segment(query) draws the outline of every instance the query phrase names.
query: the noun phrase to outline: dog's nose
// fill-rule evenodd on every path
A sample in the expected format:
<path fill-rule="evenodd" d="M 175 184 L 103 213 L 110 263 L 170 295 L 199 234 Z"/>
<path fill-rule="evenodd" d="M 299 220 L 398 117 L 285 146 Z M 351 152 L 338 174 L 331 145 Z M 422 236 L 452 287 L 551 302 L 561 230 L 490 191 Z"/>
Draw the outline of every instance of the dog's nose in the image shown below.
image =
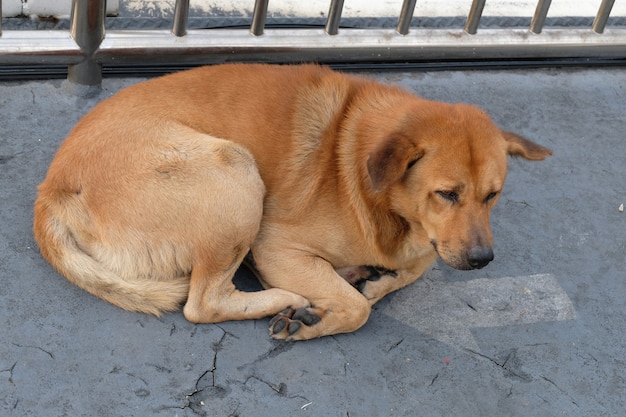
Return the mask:
<path fill-rule="evenodd" d="M 470 249 L 468 255 L 468 262 L 472 269 L 479 269 L 485 267 L 488 263 L 494 259 L 493 251 L 491 247 L 485 247 L 477 246 Z"/>

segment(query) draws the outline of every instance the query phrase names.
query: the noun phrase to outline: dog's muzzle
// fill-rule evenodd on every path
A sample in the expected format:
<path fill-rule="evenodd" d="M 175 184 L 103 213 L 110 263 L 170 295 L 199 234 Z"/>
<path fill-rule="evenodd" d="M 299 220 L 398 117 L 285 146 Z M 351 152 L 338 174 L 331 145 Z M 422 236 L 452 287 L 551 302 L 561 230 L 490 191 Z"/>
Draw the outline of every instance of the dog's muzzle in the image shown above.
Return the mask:
<path fill-rule="evenodd" d="M 437 254 L 450 266 L 456 269 L 462 270 L 481 269 L 490 263 L 494 258 L 494 254 L 491 247 L 475 246 L 470 249 L 461 256 L 450 256 L 450 254 L 445 252 L 441 253 L 437 243 L 434 239 L 430 241 Z"/>

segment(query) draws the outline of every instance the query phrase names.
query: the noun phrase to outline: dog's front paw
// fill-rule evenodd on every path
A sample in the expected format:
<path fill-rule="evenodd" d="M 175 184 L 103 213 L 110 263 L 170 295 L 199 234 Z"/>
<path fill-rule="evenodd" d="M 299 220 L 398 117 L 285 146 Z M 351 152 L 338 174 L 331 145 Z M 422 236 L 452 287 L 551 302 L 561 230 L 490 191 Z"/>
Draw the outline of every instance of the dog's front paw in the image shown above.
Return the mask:
<path fill-rule="evenodd" d="M 297 309 L 289 308 L 286 309 L 271 319 L 269 329 L 271 337 L 277 339 L 296 340 L 294 339 L 308 338 L 296 336 L 304 329 L 314 325 L 320 322 L 321 318 L 318 314 L 315 313 L 313 308 L 306 307 Z"/>

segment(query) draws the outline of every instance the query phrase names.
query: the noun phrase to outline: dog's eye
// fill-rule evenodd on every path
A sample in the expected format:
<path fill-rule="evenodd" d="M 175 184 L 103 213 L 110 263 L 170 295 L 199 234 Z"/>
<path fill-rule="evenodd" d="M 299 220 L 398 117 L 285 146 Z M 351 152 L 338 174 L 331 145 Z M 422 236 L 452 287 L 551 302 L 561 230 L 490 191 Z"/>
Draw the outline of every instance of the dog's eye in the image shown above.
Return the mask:
<path fill-rule="evenodd" d="M 498 192 L 490 192 L 492 193 L 488 194 L 484 201 L 486 203 L 494 199 L 498 194 Z"/>
<path fill-rule="evenodd" d="M 454 203 L 458 202 L 458 200 L 459 196 L 457 192 L 453 191 L 449 191 L 439 190 L 441 191 L 436 191 L 436 194 L 448 201 Z"/>

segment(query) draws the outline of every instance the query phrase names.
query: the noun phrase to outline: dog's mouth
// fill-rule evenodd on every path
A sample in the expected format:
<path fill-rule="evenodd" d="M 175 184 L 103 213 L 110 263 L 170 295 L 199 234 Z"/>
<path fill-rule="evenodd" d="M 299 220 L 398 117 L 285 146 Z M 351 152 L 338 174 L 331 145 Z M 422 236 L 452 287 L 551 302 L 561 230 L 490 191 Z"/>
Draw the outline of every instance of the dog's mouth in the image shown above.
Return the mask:
<path fill-rule="evenodd" d="M 448 265 L 453 268 L 460 270 L 471 270 L 484 268 L 486 266 L 495 258 L 491 247 L 486 247 L 478 246 L 472 247 L 460 256 L 451 255 L 445 250 L 440 251 L 437 241 L 432 238 L 430 242 L 438 256 Z"/>

